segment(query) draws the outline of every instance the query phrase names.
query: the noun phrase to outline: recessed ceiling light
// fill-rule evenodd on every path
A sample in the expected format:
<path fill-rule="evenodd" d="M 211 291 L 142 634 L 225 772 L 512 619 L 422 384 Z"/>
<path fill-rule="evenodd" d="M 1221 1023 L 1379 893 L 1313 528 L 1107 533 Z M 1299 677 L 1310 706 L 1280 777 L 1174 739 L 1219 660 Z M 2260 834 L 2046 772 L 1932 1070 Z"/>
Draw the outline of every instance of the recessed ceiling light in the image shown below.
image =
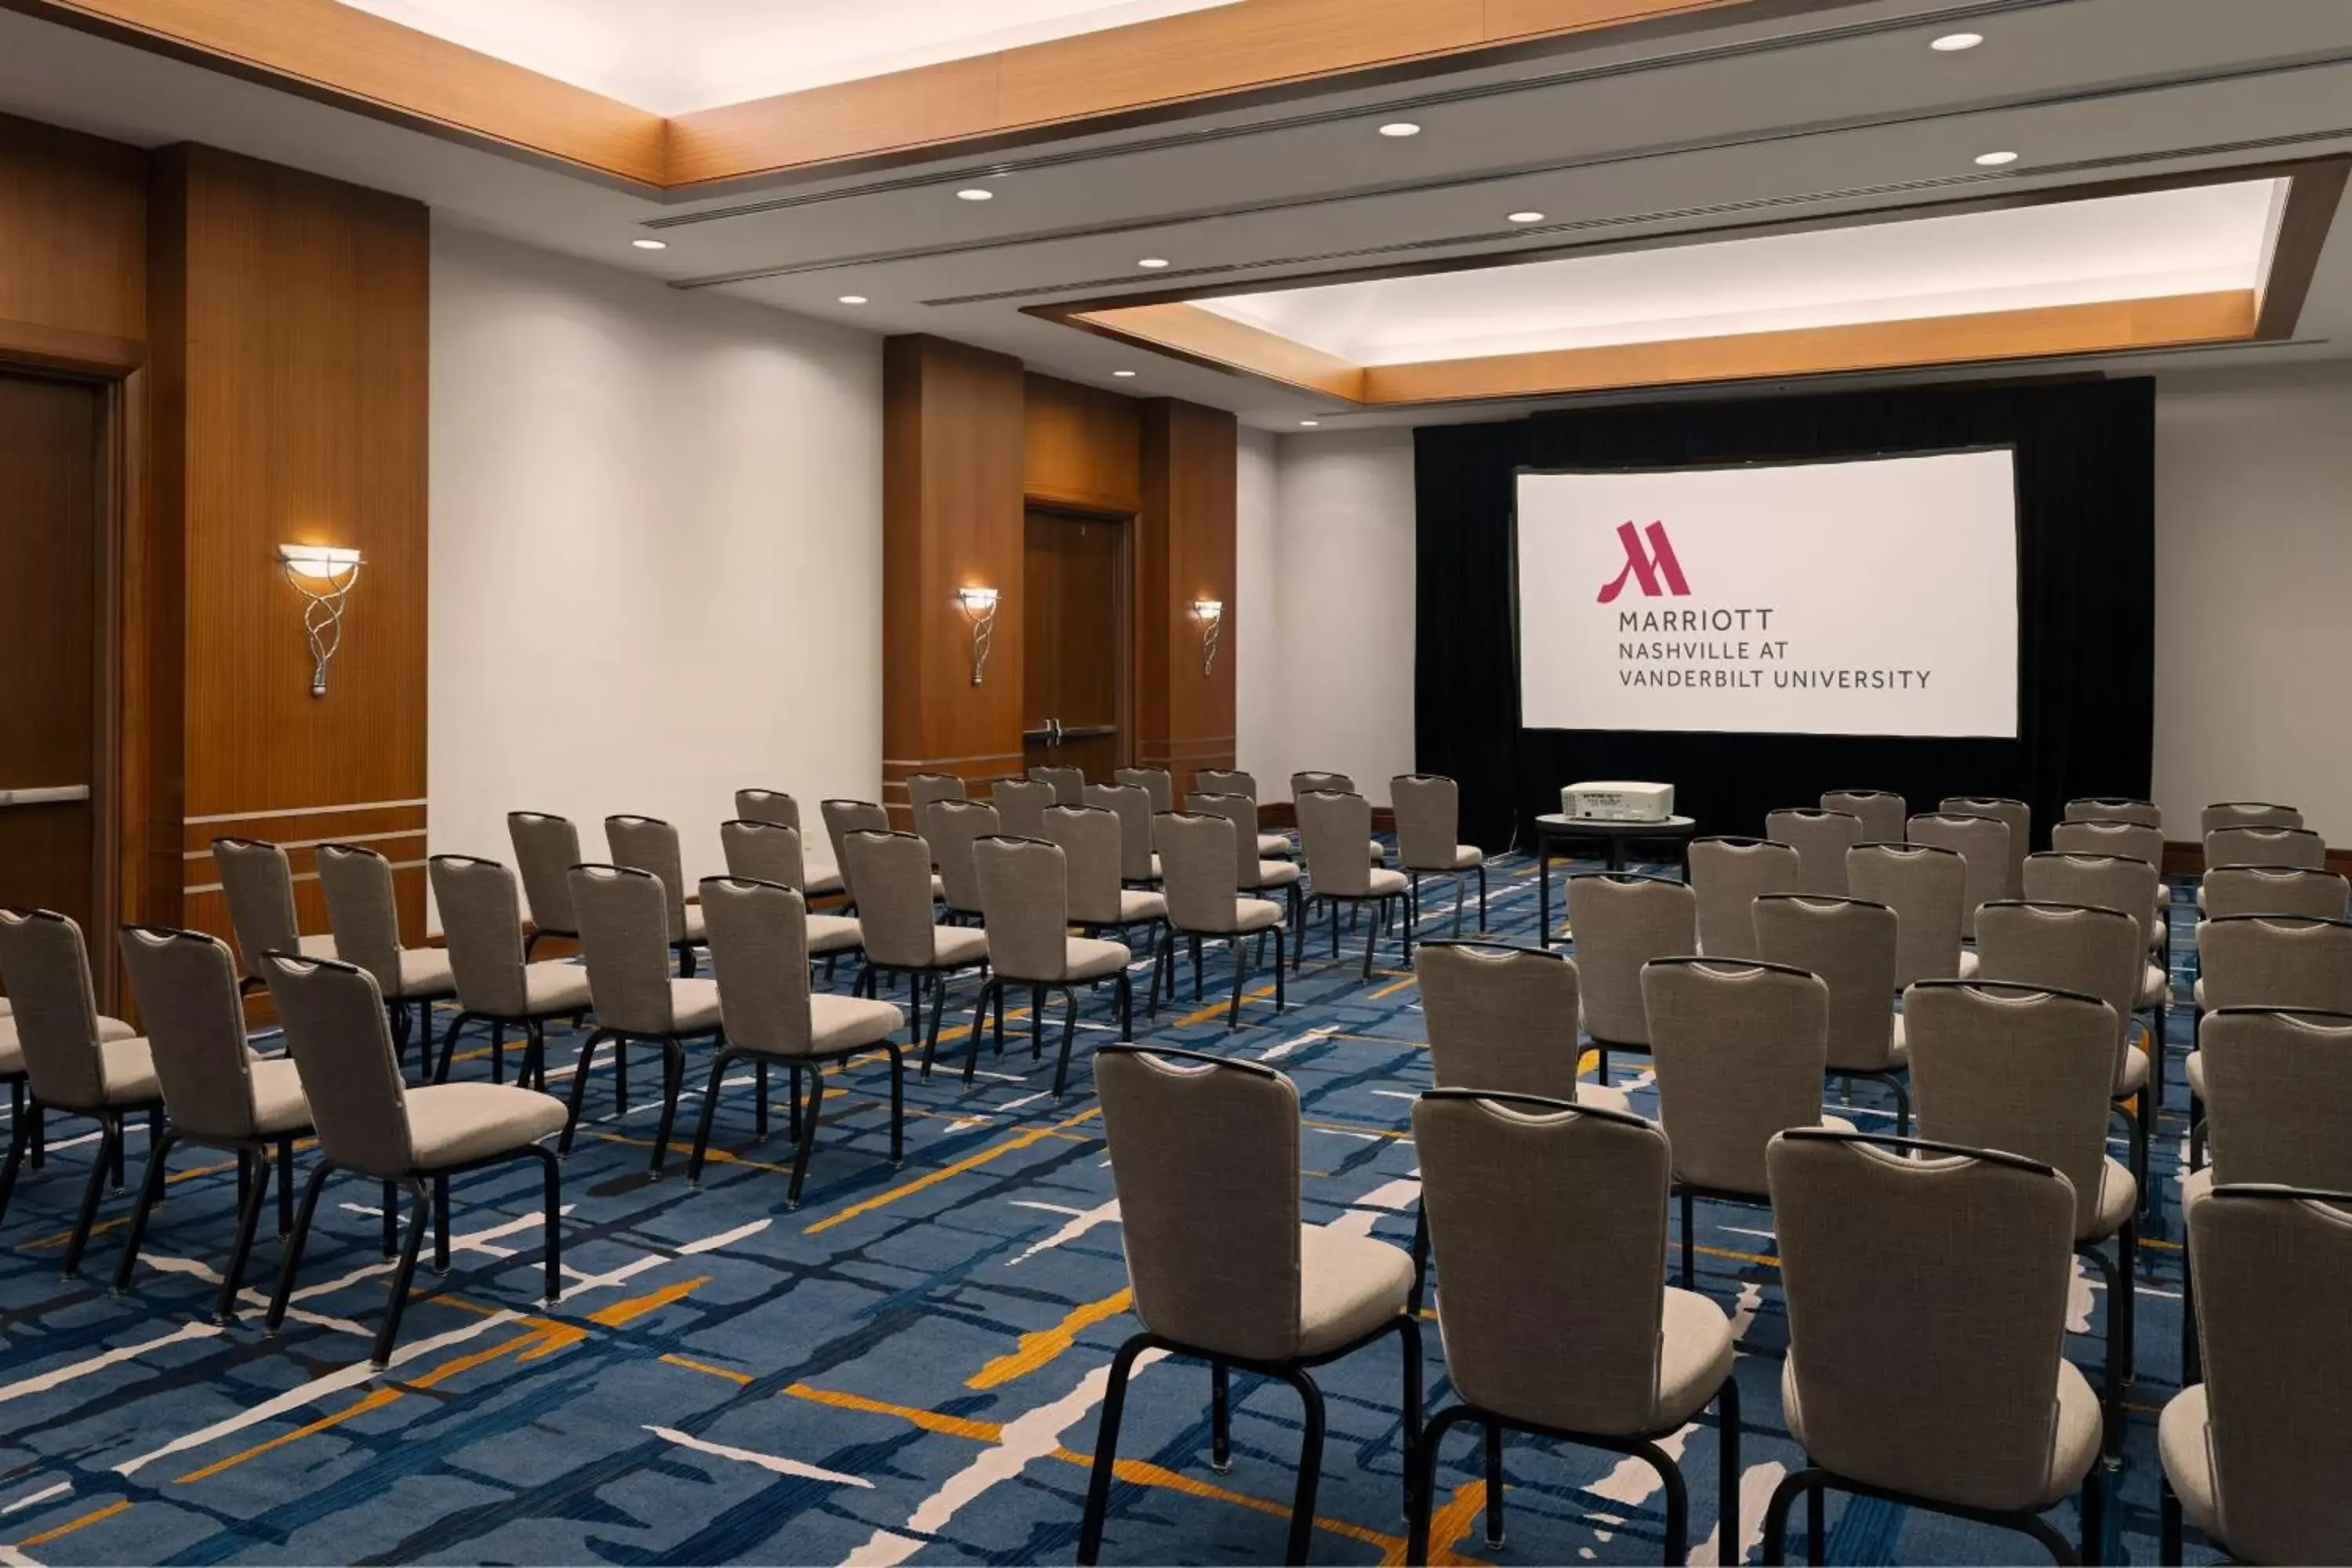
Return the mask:
<path fill-rule="evenodd" d="M 1931 41 L 1930 47 L 1936 51 L 1951 53 L 1964 51 L 1974 48 L 1983 42 L 1982 35 L 1969 32 L 1959 32 L 1938 37 Z"/>
<path fill-rule="evenodd" d="M 846 294 L 839 297 L 839 303 L 855 306 L 866 304 L 869 300 L 866 296 L 856 294 Z"/>
<path fill-rule="evenodd" d="M 956 194 L 959 198 L 970 202 L 984 202 L 993 199 L 994 193 L 985 188 L 978 187 L 969 187 L 958 190 Z"/>
<path fill-rule="evenodd" d="M 1303 419 L 1298 422 L 1302 427 L 1316 427 L 1319 426 L 1319 421 L 1316 419 Z"/>
<path fill-rule="evenodd" d="M 1138 373 L 1130 369 L 1119 369 L 1112 373 L 1115 377 L 1121 378 L 1134 378 Z"/>
<path fill-rule="evenodd" d="M 1383 124 L 1379 127 L 1379 133 L 1389 138 L 1407 138 L 1419 134 L 1423 129 L 1419 124 L 1408 121 L 1396 121 Z"/>
<path fill-rule="evenodd" d="M 1137 266 L 1149 269 L 1156 269 L 1167 268 L 1171 264 L 1166 258 L 1152 257 L 1139 259 Z"/>
<path fill-rule="evenodd" d="M 2016 162 L 2020 155 L 2012 151 L 1995 151 L 1978 155 L 1974 161 L 1978 165 L 1990 167 L 2004 165 Z"/>
<path fill-rule="evenodd" d="M 635 239 L 631 242 L 634 247 L 650 251 L 667 249 L 667 242 L 656 238 L 642 237 Z"/>
<path fill-rule="evenodd" d="M 1507 215 L 1507 221 L 1514 224 L 1526 225 L 1543 222 L 1546 215 L 1540 212 L 1529 210 L 1515 212 Z"/>

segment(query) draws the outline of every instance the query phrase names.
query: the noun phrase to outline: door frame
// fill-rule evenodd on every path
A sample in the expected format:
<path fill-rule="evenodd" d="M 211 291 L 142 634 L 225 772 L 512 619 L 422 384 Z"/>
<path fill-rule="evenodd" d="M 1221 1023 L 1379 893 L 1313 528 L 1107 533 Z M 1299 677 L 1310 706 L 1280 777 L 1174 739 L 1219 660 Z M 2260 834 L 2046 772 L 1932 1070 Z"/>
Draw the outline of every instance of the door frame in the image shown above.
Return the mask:
<path fill-rule="evenodd" d="M 1135 761 L 1135 716 L 1139 693 L 1136 664 L 1135 606 L 1139 597 L 1139 552 L 1135 545 L 1137 515 L 1134 510 L 1095 508 L 1065 500 L 1024 495 L 1024 546 L 1025 561 L 1027 523 L 1030 513 L 1044 513 L 1080 523 L 1106 523 L 1117 526 L 1117 560 L 1112 572 L 1118 593 L 1112 616 L 1115 643 L 1115 721 L 1118 731 L 1115 767 L 1133 767 Z"/>

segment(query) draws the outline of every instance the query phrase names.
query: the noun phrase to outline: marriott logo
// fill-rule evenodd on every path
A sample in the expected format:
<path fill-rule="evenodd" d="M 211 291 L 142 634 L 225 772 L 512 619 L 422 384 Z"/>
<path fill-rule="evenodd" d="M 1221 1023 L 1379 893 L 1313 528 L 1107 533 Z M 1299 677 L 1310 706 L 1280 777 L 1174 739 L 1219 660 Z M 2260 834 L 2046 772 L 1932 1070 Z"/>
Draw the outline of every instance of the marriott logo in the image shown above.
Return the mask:
<path fill-rule="evenodd" d="M 1603 605 L 1616 601 L 1630 580 L 1636 582 L 1644 597 L 1689 596 L 1690 589 L 1662 521 L 1654 521 L 1642 531 L 1630 521 L 1620 525 L 1616 531 L 1627 561 L 1616 577 L 1601 586 L 1596 601 Z"/>

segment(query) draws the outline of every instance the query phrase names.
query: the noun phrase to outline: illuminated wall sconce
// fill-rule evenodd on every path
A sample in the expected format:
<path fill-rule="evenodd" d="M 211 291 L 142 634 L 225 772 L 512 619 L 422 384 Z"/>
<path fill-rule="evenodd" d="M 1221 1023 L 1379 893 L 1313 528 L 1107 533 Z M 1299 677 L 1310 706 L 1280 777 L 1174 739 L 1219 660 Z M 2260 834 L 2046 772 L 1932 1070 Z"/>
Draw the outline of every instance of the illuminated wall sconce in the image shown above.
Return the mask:
<path fill-rule="evenodd" d="M 1205 679 L 1212 674 L 1222 627 L 1223 605 L 1220 600 L 1195 600 L 1191 608 L 1194 618 L 1201 623 L 1202 641 L 1202 673 Z"/>
<path fill-rule="evenodd" d="M 957 601 L 971 629 L 971 685 L 982 685 L 998 606 L 999 595 L 995 587 L 966 586 L 957 590 Z"/>
<path fill-rule="evenodd" d="M 278 556 L 288 581 L 305 596 L 304 626 L 314 667 L 311 693 L 315 699 L 325 695 L 327 669 L 340 645 L 341 620 L 346 600 L 359 574 L 363 559 L 359 550 L 310 544 L 280 543 Z"/>

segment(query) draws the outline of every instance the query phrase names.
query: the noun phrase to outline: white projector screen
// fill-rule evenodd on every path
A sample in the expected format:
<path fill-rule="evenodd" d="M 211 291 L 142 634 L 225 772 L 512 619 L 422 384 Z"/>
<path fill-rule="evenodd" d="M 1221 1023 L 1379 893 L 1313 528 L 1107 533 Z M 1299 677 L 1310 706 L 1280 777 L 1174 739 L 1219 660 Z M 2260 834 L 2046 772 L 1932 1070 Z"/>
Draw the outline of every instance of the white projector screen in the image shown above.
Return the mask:
<path fill-rule="evenodd" d="M 1895 458 L 1664 471 L 1521 472 L 1517 497 L 1517 597 L 1522 724 L 1539 729 L 2013 738 L 2017 734 L 2018 626 L 2015 495 L 2011 450 L 2000 449 Z"/>

